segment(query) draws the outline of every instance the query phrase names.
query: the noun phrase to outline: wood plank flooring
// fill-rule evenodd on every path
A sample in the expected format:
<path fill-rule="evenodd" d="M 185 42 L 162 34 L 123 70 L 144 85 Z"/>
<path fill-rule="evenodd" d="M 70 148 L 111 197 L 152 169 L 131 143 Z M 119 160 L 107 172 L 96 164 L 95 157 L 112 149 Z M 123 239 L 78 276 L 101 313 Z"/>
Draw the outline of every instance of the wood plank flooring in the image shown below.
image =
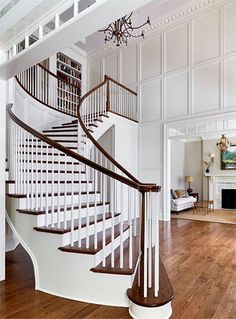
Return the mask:
<path fill-rule="evenodd" d="M 175 297 L 173 303 L 173 312 L 172 319 L 236 319 L 236 226 L 232 225 L 175 219 L 170 222 L 161 222 L 161 256 L 175 291 Z M 14 252 L 7 253 L 7 280 L 0 283 L 0 319 L 114 319 L 130 319 L 127 308 L 108 307 L 67 300 L 34 290 L 34 282 L 32 265 L 30 259 L 20 245 Z"/>

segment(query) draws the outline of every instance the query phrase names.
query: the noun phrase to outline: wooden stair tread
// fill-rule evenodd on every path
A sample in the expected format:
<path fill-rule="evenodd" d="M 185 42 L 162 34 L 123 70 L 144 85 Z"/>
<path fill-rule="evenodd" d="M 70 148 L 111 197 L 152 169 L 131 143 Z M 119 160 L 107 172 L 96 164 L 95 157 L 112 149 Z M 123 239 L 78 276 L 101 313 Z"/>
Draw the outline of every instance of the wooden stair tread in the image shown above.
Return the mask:
<path fill-rule="evenodd" d="M 137 273 L 133 284 L 133 285 L 132 289 L 128 289 L 127 292 L 128 298 L 133 302 L 141 306 L 148 307 L 159 307 L 164 305 L 168 303 L 172 300 L 174 296 L 174 292 L 161 258 L 160 257 L 159 264 L 159 292 L 158 297 L 154 297 L 154 291 L 152 288 L 148 288 L 148 295 L 145 299 L 141 293 L 141 289 L 142 288 L 138 287 Z"/>
<path fill-rule="evenodd" d="M 44 149 L 48 147 L 48 148 L 52 149 L 52 146 L 50 145 L 41 145 L 41 146 L 33 144 L 32 146 L 32 144 L 28 144 L 27 147 L 28 148 L 30 147 L 31 149 L 32 147 L 35 148 L 37 147 L 39 149 L 43 148 Z M 67 147 L 70 149 L 77 149 L 77 147 L 69 146 L 71 147 Z M 23 144 L 19 146 L 24 147 L 27 145 Z"/>
<path fill-rule="evenodd" d="M 78 137 L 78 134 L 44 134 L 48 137 Z"/>
<path fill-rule="evenodd" d="M 87 172 L 83 171 L 73 171 L 73 172 L 70 170 L 50 170 L 52 169 L 47 170 L 43 169 L 43 170 L 38 169 L 37 172 L 40 173 L 52 173 L 52 172 L 56 173 L 60 172 L 61 173 L 67 173 L 80 174 L 78 173 L 84 174 Z M 32 169 L 26 170 L 28 169 L 22 169 L 23 172 L 28 172 L 26 171 L 32 172 Z M 36 171 L 36 169 L 33 169 L 34 174 Z"/>
<path fill-rule="evenodd" d="M 70 162 L 60 161 L 60 162 L 56 160 L 53 161 L 49 160 L 48 161 L 44 160 L 40 161 L 42 160 L 32 160 L 34 161 L 30 160 L 32 159 L 26 160 L 22 159 L 24 160 L 20 160 L 20 162 L 31 163 L 33 162 L 34 163 L 53 164 L 58 164 L 63 165 L 65 164 L 70 165 L 74 164 L 72 165 L 80 165 L 80 162 Z"/>
<path fill-rule="evenodd" d="M 25 194 L 7 194 L 5 195 L 11 198 L 27 198 L 27 195 Z"/>
<path fill-rule="evenodd" d="M 65 228 L 63 222 L 60 223 L 60 227 L 55 228 L 50 226 L 35 227 L 33 228 L 37 231 L 51 233 L 59 234 L 63 234 L 67 233 L 71 231 L 71 221 L 67 221 L 66 226 Z M 86 217 L 85 217 L 81 219 L 81 228 L 82 228 L 86 227 L 87 223 L 87 221 Z M 97 214 L 96 222 L 99 223 L 103 221 L 103 216 L 104 215 L 100 214 L 98 216 Z M 95 220 L 94 216 L 90 216 L 89 219 L 89 225 L 94 225 L 95 221 Z M 74 222 L 74 230 L 78 230 L 79 229 L 78 220 L 79 219 L 75 219 Z M 110 213 L 106 213 L 105 216 L 105 220 L 107 220 L 112 218 L 112 214 Z M 115 217 L 119 216 L 121 214 L 115 214 L 114 218 Z"/>
<path fill-rule="evenodd" d="M 41 155 L 46 156 L 46 155 L 53 156 L 51 155 L 58 156 L 66 156 L 66 154 L 62 153 L 54 153 L 50 152 L 46 153 L 42 152 L 37 152 L 38 153 L 36 154 L 33 150 L 33 154 L 32 153 L 31 151 L 29 152 L 26 151 L 25 153 L 24 150 L 20 153 L 22 154 L 36 155 Z"/>
<path fill-rule="evenodd" d="M 66 132 L 78 132 L 78 130 L 76 129 L 71 128 L 73 129 L 66 129 L 63 127 L 60 129 L 53 129 L 43 130 L 42 133 L 48 133 L 57 132 L 55 133 L 59 132 L 57 133 Z M 47 136 L 49 135 L 47 134 L 46 134 Z M 53 133 L 52 136 L 54 136 Z"/>
<path fill-rule="evenodd" d="M 66 252 L 77 253 L 87 254 L 91 254 L 93 255 L 100 251 L 103 247 L 103 242 L 102 240 L 103 232 L 101 231 L 97 233 L 97 248 L 94 248 L 94 240 L 95 236 L 93 235 L 89 236 L 89 246 L 90 247 L 86 248 L 86 238 L 81 239 L 81 247 L 78 247 L 78 242 L 74 242 L 74 246 L 68 245 L 63 247 L 59 247 L 59 250 Z M 111 232 L 111 228 L 109 228 L 105 230 L 105 237 L 106 237 L 105 241 L 105 245 L 107 245 L 112 242 Z M 116 225 L 114 228 L 114 238 L 116 238 L 121 234 L 120 229 L 120 225 Z M 123 228 L 123 232 L 125 232 L 129 227 L 128 225 L 124 225 Z"/>
<path fill-rule="evenodd" d="M 66 127 L 71 128 L 78 128 L 78 124 L 72 124 L 69 126 L 65 126 L 67 125 L 61 126 L 53 126 L 52 129 L 61 129 L 59 128 L 65 129 Z"/>
<path fill-rule="evenodd" d="M 132 261 L 132 268 L 129 268 L 129 238 L 124 241 L 123 246 L 124 247 L 123 254 L 124 261 L 123 268 L 120 268 L 120 247 L 116 247 L 114 254 L 114 267 L 111 266 L 111 255 L 109 255 L 106 259 L 106 265 L 107 266 L 103 267 L 102 263 L 95 267 L 91 268 L 91 271 L 99 273 L 120 274 L 127 275 L 131 275 L 134 273 L 136 265 L 138 260 L 139 252 L 139 238 L 138 236 L 134 237 L 133 235 L 132 242 L 133 240 L 132 251 L 133 256 Z"/>
<path fill-rule="evenodd" d="M 59 180 L 61 181 L 56 180 L 52 181 L 53 180 L 41 180 L 43 181 L 39 180 L 38 181 L 32 180 L 34 181 L 29 181 L 29 184 L 34 183 L 32 184 L 36 184 L 36 182 L 40 184 L 44 184 L 49 183 L 47 184 L 52 184 L 53 181 L 53 184 L 59 184 L 57 183 L 64 184 L 72 184 L 72 182 L 71 180 Z M 73 181 L 74 184 L 78 184 L 80 183 L 84 184 L 88 183 L 92 183 L 92 181 L 88 181 L 86 180 L 80 181 L 77 180 Z"/>
<path fill-rule="evenodd" d="M 15 184 L 15 181 L 13 180 L 6 180 L 5 183 L 8 184 Z"/>
<path fill-rule="evenodd" d="M 72 194 L 72 192 L 60 192 L 60 193 L 59 195 L 56 191 L 55 193 L 51 193 L 45 194 L 47 193 L 41 193 L 43 194 L 38 193 L 38 197 L 44 197 L 49 196 L 47 197 L 52 197 L 52 195 L 56 196 L 60 195 L 58 196 L 71 196 Z M 96 191 L 92 191 L 86 192 L 87 191 L 78 192 L 80 191 L 75 191 L 74 190 L 73 195 L 77 195 L 82 194 L 80 195 L 85 195 L 89 194 L 89 195 L 100 194 L 100 192 L 98 191 L 94 192 Z M 34 198 L 36 194 L 33 194 L 33 196 Z M 30 197 L 32 197 L 32 194 L 30 194 Z"/>
<path fill-rule="evenodd" d="M 46 210 L 44 207 L 42 210 L 28 209 L 18 209 L 16 210 L 20 213 L 32 215 L 44 215 L 46 214 Z M 73 210 L 78 210 L 80 207 L 78 204 L 74 204 L 76 205 L 73 205 Z M 89 202 L 89 208 L 95 207 L 95 203 L 93 202 Z M 70 211 L 72 208 L 71 204 L 66 206 L 66 211 Z M 87 208 L 87 203 L 82 203 L 81 206 L 81 209 Z M 102 206 L 104 202 L 96 202 L 96 206 Z M 63 205 L 61 206 L 60 207 L 60 212 L 64 212 L 64 205 Z M 58 208 L 56 207 L 54 207 L 53 213 L 57 213 L 58 212 Z M 52 214 L 52 210 L 50 206 L 48 209 L 48 214 Z M 104 204 L 109 206 L 110 202 L 108 201 L 107 200 Z M 25 194 L 24 196 L 26 196 Z"/>

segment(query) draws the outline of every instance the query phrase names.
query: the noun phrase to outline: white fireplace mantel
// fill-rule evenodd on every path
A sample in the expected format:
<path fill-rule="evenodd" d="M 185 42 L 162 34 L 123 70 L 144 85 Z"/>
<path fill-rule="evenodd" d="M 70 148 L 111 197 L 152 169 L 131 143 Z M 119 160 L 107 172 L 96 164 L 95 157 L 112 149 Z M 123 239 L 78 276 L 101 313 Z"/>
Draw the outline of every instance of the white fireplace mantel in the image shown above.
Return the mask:
<path fill-rule="evenodd" d="M 220 209 L 222 208 L 222 200 L 221 198 L 222 194 L 222 189 L 236 189 L 236 171 L 227 171 L 227 172 L 207 173 L 203 174 L 209 179 L 209 200 L 213 200 L 215 208 Z"/>

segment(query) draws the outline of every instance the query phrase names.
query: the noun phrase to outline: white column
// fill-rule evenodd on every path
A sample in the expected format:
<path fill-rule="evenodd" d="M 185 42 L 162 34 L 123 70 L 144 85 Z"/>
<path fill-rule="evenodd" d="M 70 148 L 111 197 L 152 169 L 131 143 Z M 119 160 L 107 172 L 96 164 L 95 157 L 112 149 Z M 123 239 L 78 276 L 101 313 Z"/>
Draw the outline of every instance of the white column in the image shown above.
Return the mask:
<path fill-rule="evenodd" d="M 5 279 L 5 144 L 6 146 L 5 139 L 5 129 L 6 123 L 5 119 L 6 115 L 7 87 L 7 82 L 0 79 L 0 93 L 1 97 L 0 102 L 0 108 L 1 112 L 0 121 L 0 281 Z"/>

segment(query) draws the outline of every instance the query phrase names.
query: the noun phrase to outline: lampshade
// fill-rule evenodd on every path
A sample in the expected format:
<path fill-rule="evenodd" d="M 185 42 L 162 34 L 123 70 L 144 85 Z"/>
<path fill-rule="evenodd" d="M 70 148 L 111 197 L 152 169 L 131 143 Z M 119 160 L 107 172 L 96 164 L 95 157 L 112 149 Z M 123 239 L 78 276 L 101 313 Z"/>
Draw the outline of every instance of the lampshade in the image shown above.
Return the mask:
<path fill-rule="evenodd" d="M 194 181 L 194 177 L 192 176 L 185 176 L 185 182 L 189 182 L 187 183 L 192 182 Z"/>
<path fill-rule="evenodd" d="M 218 149 L 222 152 L 226 152 L 231 143 L 229 139 L 223 134 L 222 133 L 222 137 L 218 140 L 216 144 Z"/>

